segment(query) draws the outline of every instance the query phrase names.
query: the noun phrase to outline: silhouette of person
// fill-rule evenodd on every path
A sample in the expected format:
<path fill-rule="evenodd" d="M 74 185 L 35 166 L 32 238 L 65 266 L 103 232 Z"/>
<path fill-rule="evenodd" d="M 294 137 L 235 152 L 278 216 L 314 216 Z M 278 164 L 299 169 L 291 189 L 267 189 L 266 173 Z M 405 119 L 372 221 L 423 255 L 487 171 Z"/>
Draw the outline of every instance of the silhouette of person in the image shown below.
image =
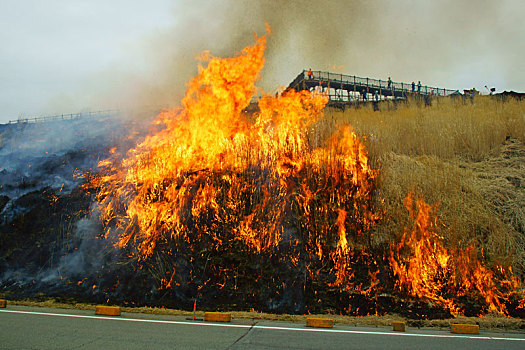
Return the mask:
<path fill-rule="evenodd" d="M 418 81 L 418 86 L 417 84 L 418 88 L 418 93 L 422 92 L 421 91 L 421 86 L 422 86 L 420 81 Z"/>
<path fill-rule="evenodd" d="M 415 91 L 415 82 L 413 81 L 411 85 L 412 89 L 413 94 Z"/>

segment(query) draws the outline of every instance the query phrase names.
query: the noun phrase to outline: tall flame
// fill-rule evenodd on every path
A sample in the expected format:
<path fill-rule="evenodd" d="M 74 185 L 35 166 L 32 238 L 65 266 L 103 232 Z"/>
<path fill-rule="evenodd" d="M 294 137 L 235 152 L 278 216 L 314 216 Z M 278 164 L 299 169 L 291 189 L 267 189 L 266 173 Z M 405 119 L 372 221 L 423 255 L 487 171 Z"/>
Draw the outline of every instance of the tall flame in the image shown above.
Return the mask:
<path fill-rule="evenodd" d="M 254 45 L 247 47 L 236 57 L 221 59 L 206 53 L 200 57 L 207 67 L 199 66 L 199 73 L 190 83 L 180 109 L 164 110 L 155 121 L 164 129 L 149 136 L 121 161 L 105 161 L 100 163 L 103 175 L 97 179 L 101 188 L 98 198 L 101 217 L 106 227 L 106 237 L 116 236 L 118 248 L 138 247 L 136 253 L 141 260 L 150 257 L 160 244 L 171 249 L 180 241 L 192 241 L 205 234 L 219 244 L 229 234 L 256 252 L 278 246 L 283 241 L 305 239 L 318 259 L 328 256 L 341 261 L 349 252 L 345 235 L 364 231 L 377 217 L 370 213 L 361 216 L 361 211 L 367 211 L 376 172 L 369 168 L 366 149 L 348 126 L 329 138 L 322 148 L 314 148 L 308 135 L 321 115 L 327 99 L 324 95 L 305 91 L 286 91 L 277 96 L 267 95 L 259 100 L 258 111 L 252 121 L 244 112 L 256 90 L 255 84 L 263 67 L 266 39 L 258 36 Z M 338 237 L 332 237 L 318 228 L 326 222 L 326 216 L 337 215 Z M 332 239 L 338 240 L 336 253 L 332 244 Z M 340 274 L 346 266 L 339 263 Z M 345 219 L 347 211 L 352 221 Z"/>
<path fill-rule="evenodd" d="M 265 95 L 258 101 L 258 112 L 252 115 L 244 113 L 256 91 L 255 85 L 263 68 L 266 36 L 256 37 L 255 43 L 231 58 L 215 58 L 208 53 L 202 54 L 198 75 L 190 81 L 181 108 L 163 110 L 155 121 L 157 130 L 119 160 L 117 153 L 113 159 L 100 162 L 101 174 L 91 182 L 100 189 L 97 196 L 98 208 L 107 238 L 114 239 L 116 246 L 136 261 L 156 263 L 161 260 L 166 269 L 158 276 L 159 288 L 178 288 L 183 282 L 179 275 L 177 258 L 183 247 L 190 250 L 189 259 L 202 252 L 222 254 L 232 248 L 246 256 L 271 256 L 304 273 L 304 286 L 307 278 L 316 283 L 367 296 L 380 289 L 380 266 L 368 249 L 372 228 L 380 218 L 372 205 L 378 170 L 371 168 L 365 146 L 349 126 L 343 126 L 319 142 L 316 125 L 327 102 L 326 96 L 315 92 L 290 90 L 276 95 Z M 405 204 L 415 224 L 404 232 L 399 242 L 391 245 L 388 260 L 397 279 L 397 287 L 412 297 L 432 301 L 456 313 L 462 313 L 456 298 L 476 294 L 487 304 L 487 311 L 507 312 L 505 303 L 510 295 L 497 289 L 496 284 L 506 284 L 508 290 L 516 290 L 519 284 L 510 270 L 501 268 L 496 273 L 482 265 L 471 247 L 464 251 L 446 248 L 444 238 L 438 235 L 433 213 L 436 208 L 408 195 Z M 221 289 L 230 277 L 226 267 L 215 267 L 224 280 L 214 282 Z M 368 266 L 358 271 L 355 266 Z"/>

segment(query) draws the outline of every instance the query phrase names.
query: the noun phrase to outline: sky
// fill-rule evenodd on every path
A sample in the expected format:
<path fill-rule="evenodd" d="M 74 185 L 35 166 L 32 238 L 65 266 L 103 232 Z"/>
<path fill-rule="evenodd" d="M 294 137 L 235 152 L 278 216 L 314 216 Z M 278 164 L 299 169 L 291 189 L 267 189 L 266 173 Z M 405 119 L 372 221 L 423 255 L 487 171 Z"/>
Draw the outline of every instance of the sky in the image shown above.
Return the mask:
<path fill-rule="evenodd" d="M 197 71 L 197 57 L 204 49 L 216 56 L 232 56 L 253 42 L 253 33 L 265 34 L 265 23 L 269 24 L 273 32 L 268 41 L 267 60 L 259 86 L 270 93 L 287 85 L 304 69 L 322 70 L 379 79 L 408 82 L 421 80 L 422 84 L 460 90 L 474 87 L 484 92 L 484 85 L 502 90 L 525 91 L 525 71 L 523 62 L 525 53 L 525 1 L 451 0 L 430 1 L 414 0 L 215 0 L 151 0 L 147 1 L 123 0 L 0 0 L 0 124 L 17 118 L 105 109 L 142 108 L 146 106 L 177 106 L 184 93 L 186 83 Z"/>

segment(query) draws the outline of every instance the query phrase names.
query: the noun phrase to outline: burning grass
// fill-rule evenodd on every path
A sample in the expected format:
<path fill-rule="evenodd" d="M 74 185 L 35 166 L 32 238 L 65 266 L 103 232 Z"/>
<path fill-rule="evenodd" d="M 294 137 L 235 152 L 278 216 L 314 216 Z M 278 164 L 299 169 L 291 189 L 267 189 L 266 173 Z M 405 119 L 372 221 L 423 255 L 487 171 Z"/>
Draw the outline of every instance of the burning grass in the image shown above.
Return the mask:
<path fill-rule="evenodd" d="M 189 308 L 195 298 L 203 308 L 245 310 L 284 313 L 328 313 L 361 316 L 394 313 L 413 318 L 446 318 L 452 315 L 482 315 L 493 312 L 503 315 L 524 316 L 525 295 L 519 279 L 523 280 L 523 153 L 523 105 L 517 102 L 486 99 L 462 100 L 435 100 L 433 106 L 423 106 L 416 100 L 396 105 L 383 104 L 378 112 L 364 107 L 341 112 L 325 109 L 326 97 L 306 92 L 287 91 L 277 96 L 264 95 L 255 114 L 248 117 L 244 111 L 256 91 L 255 84 L 264 65 L 265 37 L 261 37 L 235 57 L 223 59 L 205 55 L 198 75 L 189 84 L 181 109 L 163 110 L 155 121 L 156 129 L 139 144 L 123 154 L 118 151 L 99 163 L 99 173 L 91 175 L 82 190 L 96 195 L 92 213 L 97 231 L 95 240 L 108 246 L 97 251 L 98 261 L 87 264 L 95 271 L 88 277 L 73 273 L 63 281 L 74 293 L 99 302 Z M 506 150 L 499 149 L 506 140 Z"/>
<path fill-rule="evenodd" d="M 431 307 L 417 306 L 416 317 L 430 317 L 436 307 L 454 314 L 481 314 L 492 311 L 508 314 L 506 303 L 522 308 L 520 285 L 508 263 L 497 261 L 494 270 L 484 267 L 484 258 L 478 260 L 476 243 L 455 237 L 461 248 L 446 248 L 454 245 L 439 232 L 448 228 L 436 230 L 437 220 L 429 205 L 418 199 L 417 209 L 413 208 L 411 194 L 407 198 L 408 219 L 403 227 L 410 227 L 410 219 L 415 221 L 413 229 L 399 229 L 384 233 L 380 239 L 394 241 L 390 245 L 373 244 L 374 232 L 390 227 L 380 223 L 383 215 L 389 217 L 388 192 L 376 192 L 379 167 L 385 158 L 389 134 L 378 128 L 370 135 L 369 145 L 375 153 L 375 168 L 371 167 L 365 146 L 348 125 L 337 126 L 336 118 L 349 118 L 332 114 L 333 125 L 325 130 L 326 120 L 320 120 L 326 100 L 323 96 L 304 92 L 285 91 L 281 96 L 264 96 L 252 123 L 242 115 L 255 91 L 255 82 L 264 63 L 265 36 L 236 57 L 227 59 L 205 57 L 208 63 L 190 83 L 180 110 L 165 110 L 156 121 L 164 128 L 129 153 L 122 161 L 103 162 L 104 176 L 93 179 L 92 185 L 102 188 L 97 198 L 107 237 L 134 261 L 150 268 L 158 287 L 174 297 L 179 290 L 196 296 L 213 295 L 227 305 L 226 299 L 243 294 L 241 303 L 252 300 L 270 310 L 315 311 L 333 307 L 340 312 L 359 315 L 384 312 L 405 295 L 416 301 L 436 303 Z M 429 119 L 422 115 L 423 107 L 413 108 L 402 105 L 393 111 L 414 125 L 409 130 L 424 138 Z M 456 129 L 466 146 L 461 154 L 473 160 L 482 150 Z M 420 146 L 405 135 L 406 156 L 420 156 Z M 454 152 L 431 146 L 427 152 L 433 156 L 457 156 Z M 395 293 L 383 300 L 378 296 L 388 288 Z M 452 105 L 442 102 L 444 110 Z M 397 209 L 400 218 L 407 217 Z M 452 109 L 457 113 L 457 101 Z"/>
<path fill-rule="evenodd" d="M 182 290 L 193 295 L 221 295 L 222 303 L 234 293 L 242 293 L 241 302 L 246 303 L 254 298 L 271 310 L 303 311 L 308 298 L 319 298 L 308 285 L 312 283 L 346 289 L 352 284 L 359 293 L 368 293 L 374 286 L 377 273 L 374 258 L 359 247 L 367 244 L 367 233 L 379 218 L 373 211 L 371 202 L 377 171 L 369 167 L 365 147 L 349 126 L 342 126 L 325 140 L 322 147 L 313 146 L 308 133 L 321 116 L 326 100 L 325 96 L 290 90 L 277 97 L 265 96 L 259 102 L 259 111 L 251 123 L 242 112 L 255 92 L 255 82 L 264 62 L 265 36 L 236 57 L 227 59 L 209 58 L 208 64 L 190 84 L 181 110 L 165 110 L 156 121 L 165 127 L 127 154 L 123 160 L 102 162 L 103 176 L 94 178 L 91 185 L 101 189 L 97 198 L 106 239 L 114 239 L 116 247 L 126 252 L 130 259 L 149 268 L 159 289 L 171 295 Z M 364 278 L 355 276 L 351 266 L 370 263 L 375 270 Z M 361 288 L 366 279 L 371 279 L 366 290 Z"/>
<path fill-rule="evenodd" d="M 420 297 L 425 293 L 431 293 L 424 298 L 445 305 L 462 294 L 458 285 L 445 287 L 447 283 L 455 283 L 453 270 L 458 270 L 469 287 L 460 289 L 467 290 L 475 304 L 481 305 L 480 299 L 485 298 L 490 307 L 484 311 L 478 307 L 476 313 L 484 313 L 495 308 L 500 312 L 506 313 L 498 301 L 491 303 L 487 299 L 507 288 L 507 297 L 517 292 L 522 295 L 523 290 L 515 278 L 524 279 L 525 230 L 523 224 L 525 199 L 524 180 L 525 148 L 523 144 L 525 129 L 524 102 L 515 99 L 503 100 L 486 97 L 472 99 L 435 99 L 430 107 L 413 99 L 395 106 L 385 102 L 377 112 L 367 107 L 344 110 L 328 109 L 321 130 L 342 122 L 350 122 L 356 126 L 357 133 L 366 137 L 372 163 L 381 168 L 377 194 L 382 203 L 383 220 L 374 230 L 374 244 L 379 246 L 395 242 L 415 249 L 413 258 L 409 258 L 398 277 L 405 280 L 405 286 L 399 285 L 409 294 Z M 472 263 L 480 265 L 473 270 L 483 271 L 482 289 L 471 271 Z M 418 193 L 417 206 L 407 204 L 407 193 Z M 420 239 L 425 231 L 434 237 L 425 241 Z M 465 266 L 458 268 L 459 260 L 468 261 L 471 268 Z M 516 297 L 518 306 L 523 308 L 523 296 Z M 425 272 L 406 274 L 417 267 Z M 390 264 L 396 269 L 397 260 L 391 258 Z M 418 244 L 427 244 L 426 248 L 419 252 Z M 415 277 L 430 278 L 431 282 L 419 280 Z M 497 300 L 507 300 L 506 296 L 500 294 Z M 449 296 L 443 299 L 442 291 L 447 291 Z M 449 309 L 453 311 L 456 306 L 448 305 Z"/>

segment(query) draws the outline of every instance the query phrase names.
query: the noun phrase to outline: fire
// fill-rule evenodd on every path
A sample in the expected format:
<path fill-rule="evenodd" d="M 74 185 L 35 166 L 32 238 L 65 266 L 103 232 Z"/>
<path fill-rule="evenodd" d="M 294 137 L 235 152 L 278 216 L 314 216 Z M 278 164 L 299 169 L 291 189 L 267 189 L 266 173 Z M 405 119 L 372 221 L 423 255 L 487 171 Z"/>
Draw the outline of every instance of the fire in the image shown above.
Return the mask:
<path fill-rule="evenodd" d="M 286 91 L 277 96 L 267 95 L 258 101 L 259 111 L 251 119 L 243 113 L 256 91 L 255 84 L 264 65 L 265 36 L 255 38 L 255 45 L 244 48 L 237 57 L 221 59 L 206 53 L 199 58 L 207 65 L 199 67 L 199 73 L 189 84 L 181 108 L 162 111 L 155 121 L 162 129 L 149 136 L 120 161 L 117 157 L 100 162 L 101 175 L 92 183 L 100 188 L 97 200 L 106 238 L 115 240 L 115 245 L 144 262 L 156 252 L 174 252 L 181 246 L 206 241 L 211 243 L 210 249 L 241 242 L 249 251 L 257 254 L 272 250 L 303 246 L 312 261 L 331 259 L 338 277 L 335 285 L 342 284 L 349 269 L 348 260 L 356 243 L 378 218 L 370 209 L 371 196 L 377 174 L 368 164 L 368 155 L 362 143 L 349 126 L 345 126 L 319 146 L 313 144 L 310 134 L 315 132 L 315 124 L 322 115 L 327 98 L 320 93 Z M 178 285 L 175 268 L 161 279 L 164 288 Z M 288 258 L 293 266 L 298 266 L 300 260 L 297 256 Z"/>
<path fill-rule="evenodd" d="M 251 291 L 253 298 L 263 284 L 272 284 L 274 292 L 266 297 L 269 303 L 282 299 L 289 288 L 307 294 L 307 288 L 313 288 L 316 301 L 321 299 L 315 286 L 371 298 L 381 290 L 385 268 L 370 248 L 371 230 L 381 218 L 372 203 L 379 170 L 371 168 L 366 147 L 349 125 L 343 125 L 331 135 L 318 135 L 316 127 L 328 99 L 322 93 L 285 91 L 281 94 L 263 96 L 258 102 L 258 112 L 250 116 L 244 112 L 256 92 L 256 83 L 263 68 L 266 36 L 256 37 L 254 45 L 245 48 L 234 58 L 218 58 L 206 53 L 201 56 L 198 75 L 190 81 L 181 108 L 163 110 L 155 120 L 156 130 L 123 157 L 113 150 L 111 159 L 100 161 L 100 175 L 92 180 L 90 185 L 97 188 L 97 210 L 107 239 L 113 241 L 124 257 L 151 272 L 158 289 L 166 290 L 189 289 L 194 294 L 203 293 L 207 288 Z M 405 231 L 399 242 L 390 246 L 388 258 L 400 291 L 412 297 L 436 303 L 456 314 L 462 313 L 457 297 L 476 295 L 484 299 L 488 311 L 506 312 L 505 301 L 510 297 L 495 286 L 506 281 L 508 290 L 517 290 L 519 283 L 506 268 L 496 273 L 480 264 L 472 247 L 464 251 L 446 248 L 444 238 L 438 235 L 433 214 L 435 208 L 409 195 L 405 204 L 415 224 Z M 291 271 L 278 276 L 267 273 L 264 266 L 280 266 Z M 367 312 L 365 308 L 349 305 L 348 312 Z"/>
<path fill-rule="evenodd" d="M 404 232 L 399 243 L 391 245 L 389 260 L 393 271 L 398 279 L 397 284 L 400 290 L 407 292 L 410 296 L 434 302 L 448 309 L 454 314 L 463 314 L 458 304 L 457 299 L 463 296 L 475 297 L 477 295 L 486 305 L 485 312 L 497 312 L 503 314 L 508 314 L 505 303 L 513 293 L 520 289 L 519 281 L 513 276 L 511 268 L 505 269 L 501 266 L 497 267 L 499 274 L 484 266 L 477 257 L 476 251 L 472 245 L 463 250 L 459 248 L 445 248 L 445 239 L 437 234 L 435 214 L 436 206 L 427 205 L 421 198 L 414 201 L 414 196 L 411 192 L 405 200 L 405 205 L 414 222 L 413 226 Z"/>

